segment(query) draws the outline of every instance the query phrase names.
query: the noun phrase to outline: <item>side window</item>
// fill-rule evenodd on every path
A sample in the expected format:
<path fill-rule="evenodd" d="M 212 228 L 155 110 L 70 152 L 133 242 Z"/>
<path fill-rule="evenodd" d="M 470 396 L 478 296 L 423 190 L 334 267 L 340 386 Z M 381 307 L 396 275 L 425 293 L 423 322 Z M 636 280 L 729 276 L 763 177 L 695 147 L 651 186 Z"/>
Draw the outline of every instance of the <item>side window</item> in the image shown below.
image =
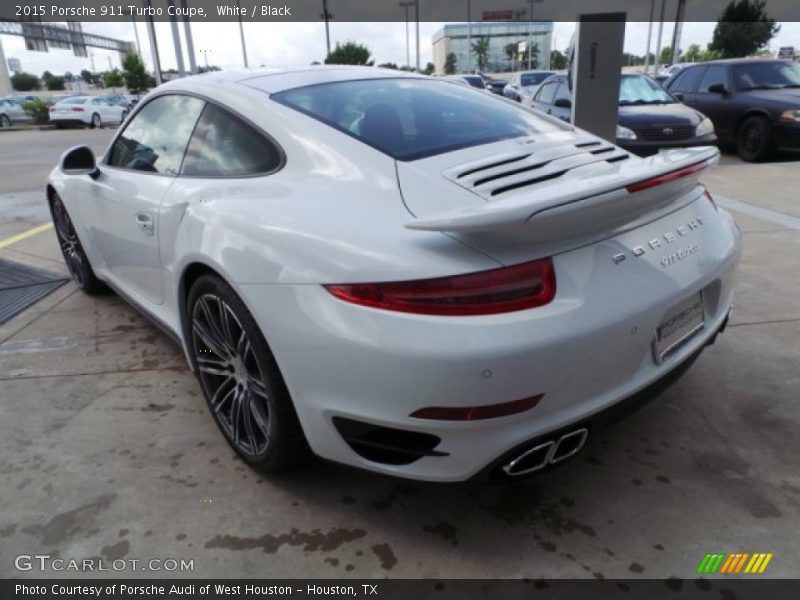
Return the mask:
<path fill-rule="evenodd" d="M 559 84 L 556 80 L 556 82 L 551 82 L 544 85 L 542 87 L 537 94 L 536 99 L 539 102 L 547 104 L 554 104 L 555 95 Z"/>
<path fill-rule="evenodd" d="M 279 151 L 274 145 L 255 129 L 227 111 L 209 103 L 198 122 L 188 147 L 181 174 L 188 176 L 242 176 L 267 173 L 277 168 L 281 160 Z"/>
<path fill-rule="evenodd" d="M 558 87 L 557 91 L 555 95 L 554 102 L 558 100 L 568 100 L 571 104 L 571 92 L 568 85 L 566 81 L 563 81 Z"/>
<path fill-rule="evenodd" d="M 702 68 L 688 68 L 681 71 L 672 82 L 669 86 L 669 90 L 673 92 L 686 93 L 690 93 L 694 91 L 700 74 L 703 70 Z"/>
<path fill-rule="evenodd" d="M 188 142 L 205 102 L 190 96 L 173 94 L 157 97 L 146 104 L 132 119 L 114 143 L 108 161 L 109 166 L 169 175 L 178 175 Z"/>
<path fill-rule="evenodd" d="M 709 65 L 700 82 L 698 90 L 699 93 L 708 93 L 710 86 L 717 84 L 722 84 L 728 87 L 728 80 L 726 70 L 725 68 L 717 65 Z"/>

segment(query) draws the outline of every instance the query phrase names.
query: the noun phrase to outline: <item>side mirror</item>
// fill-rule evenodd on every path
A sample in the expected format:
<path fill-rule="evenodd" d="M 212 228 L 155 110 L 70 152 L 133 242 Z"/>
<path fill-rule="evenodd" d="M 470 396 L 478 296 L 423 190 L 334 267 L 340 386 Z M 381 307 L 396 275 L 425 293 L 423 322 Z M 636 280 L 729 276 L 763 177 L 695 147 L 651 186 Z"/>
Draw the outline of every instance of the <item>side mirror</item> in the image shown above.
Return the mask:
<path fill-rule="evenodd" d="M 60 165 L 61 171 L 68 175 L 88 175 L 94 179 L 98 177 L 100 172 L 97 167 L 94 155 L 91 149 L 85 145 L 74 147 L 67 151 L 62 156 Z"/>
<path fill-rule="evenodd" d="M 676 98 L 682 102 L 683 102 L 685 98 L 684 94 L 679 92 L 672 93 Z"/>
<path fill-rule="evenodd" d="M 572 106 L 571 100 L 570 100 L 566 98 L 559 98 L 554 101 L 554 106 L 561 108 L 571 108 Z"/>
<path fill-rule="evenodd" d="M 724 95 L 728 95 L 729 92 L 728 87 L 721 83 L 717 83 L 709 86 L 708 91 L 710 93 L 714 93 Z"/>

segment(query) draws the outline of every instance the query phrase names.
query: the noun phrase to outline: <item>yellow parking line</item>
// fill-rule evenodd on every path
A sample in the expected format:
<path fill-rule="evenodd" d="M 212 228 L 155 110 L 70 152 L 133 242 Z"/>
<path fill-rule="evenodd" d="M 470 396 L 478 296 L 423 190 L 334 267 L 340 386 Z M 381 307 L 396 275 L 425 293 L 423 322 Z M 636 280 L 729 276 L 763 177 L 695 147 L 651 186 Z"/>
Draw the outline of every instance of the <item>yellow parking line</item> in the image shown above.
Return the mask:
<path fill-rule="evenodd" d="M 48 222 L 7 238 L 0 240 L 0 250 L 13 244 L 38 234 L 48 230 L 53 227 L 52 222 Z"/>

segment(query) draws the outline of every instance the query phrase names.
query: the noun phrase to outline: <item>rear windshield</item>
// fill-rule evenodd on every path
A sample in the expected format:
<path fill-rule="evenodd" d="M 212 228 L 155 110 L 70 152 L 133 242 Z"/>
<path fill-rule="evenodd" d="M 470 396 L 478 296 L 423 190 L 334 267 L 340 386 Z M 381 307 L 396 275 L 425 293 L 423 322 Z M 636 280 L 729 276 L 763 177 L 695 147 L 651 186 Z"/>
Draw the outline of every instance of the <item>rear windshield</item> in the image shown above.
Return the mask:
<path fill-rule="evenodd" d="M 559 126 L 543 120 L 526 110 L 484 92 L 435 80 L 419 79 L 371 79 L 328 83 L 293 89 L 274 94 L 271 98 L 317 119 L 399 160 L 412 160 L 453 150 L 502 140 L 560 130 Z"/>
<path fill-rule="evenodd" d="M 548 72 L 543 73 L 529 73 L 521 75 L 521 85 L 524 86 L 538 85 L 554 73 Z"/>
<path fill-rule="evenodd" d="M 800 65 L 793 62 L 759 62 L 754 60 L 752 64 L 742 65 L 734 67 L 733 72 L 737 87 L 741 90 L 795 88 L 800 87 Z"/>
<path fill-rule="evenodd" d="M 61 100 L 61 103 L 68 104 L 82 104 L 86 103 L 87 99 L 88 98 L 67 98 L 63 100 Z"/>

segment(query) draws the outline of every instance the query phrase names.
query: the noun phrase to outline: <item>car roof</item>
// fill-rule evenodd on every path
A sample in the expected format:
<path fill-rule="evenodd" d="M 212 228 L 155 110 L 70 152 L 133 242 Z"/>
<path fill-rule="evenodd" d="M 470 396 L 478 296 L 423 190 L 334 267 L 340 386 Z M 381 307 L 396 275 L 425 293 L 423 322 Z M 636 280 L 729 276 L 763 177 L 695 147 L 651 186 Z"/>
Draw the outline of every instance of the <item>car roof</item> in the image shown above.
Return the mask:
<path fill-rule="evenodd" d="M 744 58 L 734 58 L 730 59 L 719 59 L 696 64 L 691 66 L 718 65 L 726 65 L 733 66 L 740 65 L 763 64 L 793 62 L 782 59 Z"/>
<path fill-rule="evenodd" d="M 174 80 L 158 87 L 162 89 L 204 92 L 222 85 L 238 84 L 271 94 L 286 90 L 304 86 L 343 81 L 389 78 L 428 78 L 428 76 L 410 72 L 372 67 L 338 65 L 324 66 L 315 66 L 277 69 L 265 68 L 224 71 L 218 71 Z"/>

